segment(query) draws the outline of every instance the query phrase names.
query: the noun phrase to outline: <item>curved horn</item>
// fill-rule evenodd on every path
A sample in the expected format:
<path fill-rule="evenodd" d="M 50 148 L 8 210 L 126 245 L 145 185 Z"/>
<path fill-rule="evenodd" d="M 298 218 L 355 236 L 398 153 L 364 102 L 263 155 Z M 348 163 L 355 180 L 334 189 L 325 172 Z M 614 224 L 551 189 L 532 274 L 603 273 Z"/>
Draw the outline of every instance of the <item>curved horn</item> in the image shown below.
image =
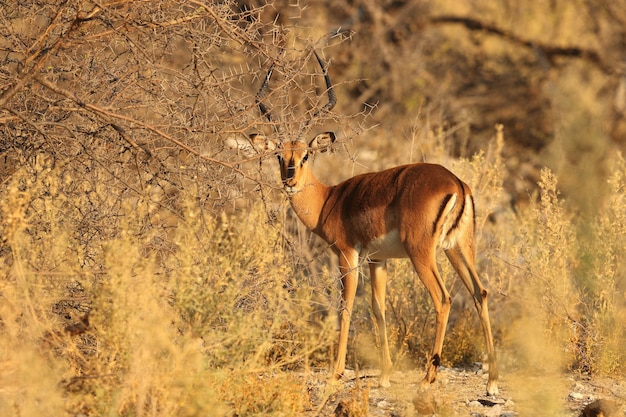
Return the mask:
<path fill-rule="evenodd" d="M 312 121 L 324 114 L 328 113 L 335 105 L 337 101 L 337 99 L 333 89 L 332 83 L 329 76 L 327 68 L 324 62 L 317 52 L 318 51 L 312 50 L 323 72 L 326 84 L 328 98 L 328 102 L 321 108 L 314 113 L 310 119 L 306 121 L 302 129 L 302 132 L 305 132 L 308 128 Z"/>
<path fill-rule="evenodd" d="M 314 50 L 314 54 L 323 72 L 326 84 L 327 90 L 328 99 L 328 103 L 325 105 L 313 115 L 313 119 L 317 117 L 324 113 L 329 112 L 335 105 L 337 101 L 329 75 L 328 70 L 323 61 L 316 51 Z"/>
<path fill-rule="evenodd" d="M 330 111 L 336 104 L 337 100 L 327 68 L 324 62 L 317 52 L 318 51 L 312 50 L 323 72 L 328 96 L 328 102 L 313 114 L 311 118 L 305 122 L 302 131 L 306 130 L 313 120 Z M 268 87 L 274 68 L 275 63 L 272 63 L 257 94 L 256 93 L 255 101 L 262 115 L 270 122 L 276 121 L 271 110 L 262 100 L 267 94 Z"/>
<path fill-rule="evenodd" d="M 272 116 L 271 109 L 261 101 L 265 97 L 267 93 L 267 88 L 274 69 L 274 63 L 272 63 L 265 77 L 264 81 L 256 95 L 255 101 L 259 108 L 262 115 L 266 117 L 269 122 L 272 122 L 273 117 Z"/>

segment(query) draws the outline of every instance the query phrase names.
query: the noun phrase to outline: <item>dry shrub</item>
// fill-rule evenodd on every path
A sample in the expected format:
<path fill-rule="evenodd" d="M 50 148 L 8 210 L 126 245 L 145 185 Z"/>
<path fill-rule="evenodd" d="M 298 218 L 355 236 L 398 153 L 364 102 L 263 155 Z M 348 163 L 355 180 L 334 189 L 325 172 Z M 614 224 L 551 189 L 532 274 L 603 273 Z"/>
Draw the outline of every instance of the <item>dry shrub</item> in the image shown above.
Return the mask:
<path fill-rule="evenodd" d="M 226 370 L 220 374 L 212 375 L 215 386 L 219 387 L 217 395 L 221 402 L 228 405 L 230 415 L 300 415 L 305 408 L 311 406 L 304 384 L 303 379 L 295 374 L 283 374 L 240 372 Z"/>
<path fill-rule="evenodd" d="M 283 243 L 281 224 L 258 206 L 252 207 L 246 217 L 223 216 L 217 219 L 198 208 L 197 197 L 190 191 L 169 251 L 154 250 L 154 238 L 162 229 L 146 227 L 145 218 L 151 218 L 149 201 L 124 203 L 119 208 L 118 234 L 100 241 L 102 250 L 91 259 L 99 268 L 81 268 L 75 255 L 80 246 L 73 239 L 75 218 L 56 215 L 69 206 L 84 211 L 80 199 L 56 198 L 65 191 L 61 185 L 57 194 L 51 193 L 62 175 L 59 169 L 44 169 L 35 175 L 27 170 L 17 171 L 2 197 L 3 275 L 0 304 L 2 368 L 0 407 L 3 414 L 36 415 L 74 415 L 79 412 L 89 415 L 218 415 L 236 410 L 239 415 L 266 413 L 297 415 L 309 401 L 303 380 L 291 371 L 308 367 L 310 357 L 326 349 L 335 333 L 327 321 L 316 321 L 307 294 L 317 290 L 294 284 L 300 272 L 290 269 Z M 83 310 L 90 312 L 90 327 L 83 333 L 73 337 L 62 330 L 66 323 L 75 320 Z M 78 285 L 82 288 L 72 307 L 66 305 L 59 316 L 56 305 L 72 297 L 70 291 Z"/>
<path fill-rule="evenodd" d="M 607 187 L 608 195 L 602 207 L 598 209 L 595 218 L 588 223 L 584 222 L 578 225 L 578 234 L 580 245 L 578 252 L 578 262 L 573 275 L 581 300 L 573 328 L 574 334 L 572 340 L 576 357 L 575 368 L 593 373 L 623 374 L 625 370 L 624 363 L 626 356 L 626 330 L 623 325 L 626 316 L 626 267 L 622 264 L 626 256 L 626 249 L 624 242 L 626 235 L 626 163 L 622 155 L 618 154 L 607 165 L 612 168 Z"/>
<path fill-rule="evenodd" d="M 623 204 L 624 194 L 623 179 L 624 165 L 621 156 L 617 158 L 610 184 L 611 188 L 605 204 L 592 216 L 582 215 L 575 217 L 559 196 L 556 176 L 545 168 L 542 172 L 540 203 L 533 204 L 529 217 L 523 217 L 520 254 L 524 258 L 526 275 L 521 293 L 524 312 L 533 318 L 534 326 L 544 330 L 545 341 L 553 347 L 544 351 L 556 353 L 556 362 L 587 373 L 612 373 L 621 371 L 623 352 L 624 332 L 621 326 L 616 325 L 624 313 L 625 300 L 623 294 L 624 270 L 618 260 L 623 252 L 624 221 Z M 537 364 L 544 368 L 546 362 L 545 357 Z"/>
<path fill-rule="evenodd" d="M 502 252 L 498 254 L 510 276 L 502 281 L 504 288 L 508 288 L 508 301 L 502 317 L 509 324 L 502 328 L 503 360 L 513 374 L 514 394 L 523 400 L 521 410 L 530 412 L 538 407 L 557 414 L 566 388 L 558 377 L 568 368 L 589 375 L 623 375 L 624 349 L 626 337 L 622 324 L 626 308 L 624 293 L 624 269 L 619 260 L 624 254 L 624 162 L 620 155 L 607 165 L 612 167 L 610 190 L 594 213 L 582 213 L 561 196 L 556 175 L 546 168 L 542 170 L 538 202 L 533 200 L 527 209 L 521 209 L 510 229 L 511 233 L 502 237 Z M 542 375 L 542 384 L 537 384 L 536 375 Z"/>
<path fill-rule="evenodd" d="M 243 217 L 231 217 L 224 215 L 218 220 L 189 205 L 185 211 L 186 222 L 179 226 L 175 240 L 180 249 L 171 259 L 172 302 L 181 315 L 185 328 L 193 334 L 200 336 L 207 342 L 205 348 L 212 365 L 221 367 L 237 358 L 251 366 L 265 369 L 269 366 L 283 369 L 300 366 L 307 362 L 305 355 L 312 354 L 327 342 L 328 323 L 315 323 L 316 318 L 310 300 L 310 291 L 317 291 L 306 285 L 307 280 L 301 280 L 301 272 L 292 268 L 289 261 L 290 254 L 285 249 L 282 225 L 274 215 L 269 215 L 258 205 Z"/>
<path fill-rule="evenodd" d="M 357 383 L 345 393 L 344 398 L 340 399 L 334 411 L 334 415 L 337 417 L 364 417 L 369 415 L 369 409 L 370 389 L 369 385 L 363 386 L 357 379 Z"/>
<path fill-rule="evenodd" d="M 454 366 L 469 367 L 473 366 L 476 362 L 480 362 L 483 358 L 484 346 L 484 338 L 480 329 L 480 323 L 476 316 L 474 309 L 466 308 L 459 313 L 452 324 L 447 331 L 447 348 L 446 363 L 451 364 Z"/>

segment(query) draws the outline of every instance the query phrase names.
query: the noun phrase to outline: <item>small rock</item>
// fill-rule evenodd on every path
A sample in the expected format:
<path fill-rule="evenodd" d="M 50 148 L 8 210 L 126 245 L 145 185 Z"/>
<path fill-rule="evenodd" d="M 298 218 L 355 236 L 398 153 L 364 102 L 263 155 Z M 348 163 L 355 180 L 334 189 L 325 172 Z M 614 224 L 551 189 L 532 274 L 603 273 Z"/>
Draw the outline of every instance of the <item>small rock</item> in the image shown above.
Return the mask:
<path fill-rule="evenodd" d="M 505 404 L 505 400 L 503 399 L 478 399 L 477 401 L 481 403 L 483 406 L 492 407 L 499 404 L 501 405 Z"/>
<path fill-rule="evenodd" d="M 467 406 L 470 407 L 483 407 L 483 406 L 478 400 L 474 400 L 469 402 L 468 402 Z"/>
<path fill-rule="evenodd" d="M 385 400 L 380 400 L 376 405 L 378 408 L 387 409 L 391 408 L 392 404 Z"/>
<path fill-rule="evenodd" d="M 582 394 L 578 392 L 571 392 L 569 395 L 569 399 L 572 400 L 579 401 L 583 399 L 584 398 L 583 394 Z"/>

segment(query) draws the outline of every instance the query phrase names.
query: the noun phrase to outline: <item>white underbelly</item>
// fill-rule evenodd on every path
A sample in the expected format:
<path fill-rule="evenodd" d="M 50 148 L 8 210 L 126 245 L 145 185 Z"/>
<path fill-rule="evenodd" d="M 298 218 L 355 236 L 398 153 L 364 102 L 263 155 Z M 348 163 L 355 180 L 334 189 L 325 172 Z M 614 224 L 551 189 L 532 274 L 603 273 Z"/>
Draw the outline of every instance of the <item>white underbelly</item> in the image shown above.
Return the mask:
<path fill-rule="evenodd" d="M 394 229 L 386 234 L 378 237 L 369 242 L 369 243 L 361 252 L 361 257 L 367 257 L 371 259 L 403 258 L 408 256 L 399 238 L 398 230 Z"/>

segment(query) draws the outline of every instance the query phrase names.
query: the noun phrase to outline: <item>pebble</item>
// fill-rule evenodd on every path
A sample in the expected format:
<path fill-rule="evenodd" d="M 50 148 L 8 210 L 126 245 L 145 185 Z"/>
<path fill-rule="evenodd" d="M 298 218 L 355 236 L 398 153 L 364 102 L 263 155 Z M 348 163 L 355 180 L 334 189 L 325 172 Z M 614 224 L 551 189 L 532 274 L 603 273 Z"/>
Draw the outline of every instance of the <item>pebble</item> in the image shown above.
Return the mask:
<path fill-rule="evenodd" d="M 584 398 L 583 394 L 582 394 L 578 392 L 570 392 L 569 397 L 572 400 L 580 401 L 581 400 Z"/>
<path fill-rule="evenodd" d="M 389 402 L 385 400 L 380 400 L 376 405 L 378 408 L 387 409 L 391 408 L 392 404 Z"/>

